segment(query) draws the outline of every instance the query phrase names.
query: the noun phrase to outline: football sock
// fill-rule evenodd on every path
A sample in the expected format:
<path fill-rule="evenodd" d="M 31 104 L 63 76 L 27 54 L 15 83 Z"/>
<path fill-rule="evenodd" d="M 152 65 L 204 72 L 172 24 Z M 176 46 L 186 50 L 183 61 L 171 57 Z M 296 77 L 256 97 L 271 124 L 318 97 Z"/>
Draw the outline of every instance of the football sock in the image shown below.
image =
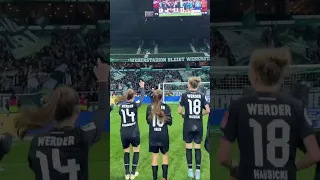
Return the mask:
<path fill-rule="evenodd" d="M 195 155 L 196 165 L 196 169 L 199 169 L 200 171 L 201 163 L 201 149 L 195 149 Z"/>
<path fill-rule="evenodd" d="M 163 164 L 162 166 L 163 178 L 167 179 L 168 169 L 168 165 L 167 164 Z"/>
<path fill-rule="evenodd" d="M 189 170 L 190 169 L 192 169 L 192 149 L 186 149 L 186 157 Z"/>
<path fill-rule="evenodd" d="M 139 152 L 134 152 L 132 166 L 132 174 L 134 175 L 136 173 L 136 169 L 138 164 L 139 158 Z"/>
<path fill-rule="evenodd" d="M 158 166 L 152 166 L 153 178 L 155 180 L 156 180 L 158 179 L 157 175 L 158 177 Z"/>
<path fill-rule="evenodd" d="M 129 169 L 130 163 L 130 153 L 125 152 L 124 155 L 124 159 L 125 173 L 126 175 L 130 174 L 130 169 L 129 171 L 130 167 Z"/>

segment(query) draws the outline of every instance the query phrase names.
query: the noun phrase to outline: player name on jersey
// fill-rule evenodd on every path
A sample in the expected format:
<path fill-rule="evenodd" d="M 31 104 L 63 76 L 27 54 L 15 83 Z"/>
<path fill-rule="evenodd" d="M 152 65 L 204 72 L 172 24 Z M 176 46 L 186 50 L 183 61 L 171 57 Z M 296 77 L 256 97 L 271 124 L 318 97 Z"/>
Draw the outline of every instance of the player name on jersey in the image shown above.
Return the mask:
<path fill-rule="evenodd" d="M 187 97 L 190 98 L 197 99 L 195 98 L 200 99 L 201 99 L 201 94 L 187 94 Z"/>
<path fill-rule="evenodd" d="M 133 123 L 122 124 L 122 127 L 128 127 L 132 126 L 136 124 L 136 122 L 131 122 Z"/>
<path fill-rule="evenodd" d="M 253 169 L 254 179 L 261 180 L 288 180 L 288 171 L 286 170 L 274 170 L 262 169 L 264 170 L 258 169 Z"/>
<path fill-rule="evenodd" d="M 220 108 L 227 109 L 232 101 L 235 100 L 236 100 L 242 97 L 242 90 L 215 90 L 212 97 L 211 96 L 214 109 L 215 108 Z M 310 89 L 309 97 L 309 101 L 308 107 L 311 108 L 320 109 L 320 94 L 317 89 Z"/>
<path fill-rule="evenodd" d="M 125 109 L 129 108 L 133 108 L 135 106 L 132 104 L 125 104 L 120 106 L 123 108 L 127 108 Z"/>
<path fill-rule="evenodd" d="M 200 119 L 201 118 L 200 115 L 189 115 L 189 119 Z"/>
<path fill-rule="evenodd" d="M 51 146 L 55 147 L 64 146 L 71 146 L 75 144 L 75 137 L 73 136 L 61 137 L 49 136 L 46 136 L 42 137 L 38 137 L 38 146 Z"/>
<path fill-rule="evenodd" d="M 291 116 L 291 108 L 289 105 L 285 104 L 276 104 L 272 105 L 268 104 L 247 104 L 247 108 L 250 115 L 270 116 Z"/>

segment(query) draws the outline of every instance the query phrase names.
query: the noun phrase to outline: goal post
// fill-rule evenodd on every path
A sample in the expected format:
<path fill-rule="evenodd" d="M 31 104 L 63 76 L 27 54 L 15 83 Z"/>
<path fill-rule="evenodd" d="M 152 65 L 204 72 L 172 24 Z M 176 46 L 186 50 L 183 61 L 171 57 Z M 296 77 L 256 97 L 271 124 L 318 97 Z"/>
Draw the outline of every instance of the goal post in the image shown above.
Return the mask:
<path fill-rule="evenodd" d="M 158 85 L 158 88 L 162 90 L 163 96 L 163 101 L 164 103 L 173 104 L 178 104 L 179 102 L 180 97 L 188 88 L 187 86 L 188 82 L 165 82 Z M 200 85 L 199 90 L 206 95 L 207 102 L 208 101 L 210 101 L 210 82 L 201 82 Z"/>
<path fill-rule="evenodd" d="M 210 75 L 211 89 L 212 95 L 211 108 L 218 109 L 227 109 L 231 101 L 237 99 L 242 96 L 243 90 L 251 86 L 248 76 L 249 68 L 248 66 L 218 66 L 210 68 Z M 282 85 L 282 92 L 289 92 L 291 87 L 295 84 L 305 82 L 310 85 L 309 104 L 310 109 L 320 109 L 320 64 L 313 65 L 294 65 L 290 66 L 285 74 L 284 81 Z"/>

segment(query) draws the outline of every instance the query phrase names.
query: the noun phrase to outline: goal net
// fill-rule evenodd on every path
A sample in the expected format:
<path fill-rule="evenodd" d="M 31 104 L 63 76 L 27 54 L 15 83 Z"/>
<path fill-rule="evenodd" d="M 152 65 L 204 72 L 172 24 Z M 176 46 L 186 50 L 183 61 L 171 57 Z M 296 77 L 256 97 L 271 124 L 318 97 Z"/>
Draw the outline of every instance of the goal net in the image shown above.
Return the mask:
<path fill-rule="evenodd" d="M 163 94 L 163 102 L 165 103 L 178 104 L 179 102 L 180 97 L 188 88 L 187 86 L 188 82 L 166 82 L 158 85 L 158 89 L 159 88 L 162 90 Z M 206 96 L 207 101 L 210 101 L 210 82 L 201 82 L 199 89 L 199 91 L 205 94 Z"/>
<path fill-rule="evenodd" d="M 236 99 L 242 96 L 243 90 L 251 86 L 248 78 L 248 74 L 249 66 L 229 66 L 227 67 L 211 67 L 210 76 L 212 98 L 211 102 L 210 107 L 216 109 L 227 109 L 231 101 Z M 286 74 L 284 81 L 282 85 L 282 91 L 289 92 L 292 85 L 303 82 L 309 83 L 311 87 L 309 97 L 309 108 L 320 109 L 320 65 L 297 65 L 295 66 L 291 66 Z"/>

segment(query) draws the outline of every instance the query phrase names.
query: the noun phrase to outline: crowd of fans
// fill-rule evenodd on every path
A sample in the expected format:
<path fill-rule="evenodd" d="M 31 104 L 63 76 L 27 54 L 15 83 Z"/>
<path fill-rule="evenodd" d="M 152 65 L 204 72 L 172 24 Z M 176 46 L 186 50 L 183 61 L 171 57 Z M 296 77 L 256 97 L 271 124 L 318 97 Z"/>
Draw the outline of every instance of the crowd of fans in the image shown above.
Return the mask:
<path fill-rule="evenodd" d="M 173 68 L 178 68 L 193 67 L 195 68 L 203 66 L 209 66 L 209 62 L 207 61 L 201 61 L 199 62 L 192 62 L 174 63 L 165 63 L 161 62 L 155 63 L 154 62 L 150 63 L 129 62 L 125 62 L 121 63 L 122 62 L 116 62 L 112 63 L 112 67 L 113 67 L 116 69 L 125 69 L 132 68 L 130 69 L 148 68 L 158 68 L 162 69 Z"/>
<path fill-rule="evenodd" d="M 3 38 L 0 38 L 0 70 L 1 74 L 0 79 L 0 93 L 10 93 L 14 90 L 17 94 L 22 93 L 31 93 L 38 92 L 41 88 L 44 82 L 45 82 L 49 79 L 50 75 L 56 68 L 62 64 L 69 65 L 64 75 L 62 83 L 71 85 L 78 91 L 96 91 L 97 85 L 92 70 L 96 62 L 96 50 L 99 46 L 101 44 L 108 41 L 107 32 L 101 32 L 89 33 L 86 35 L 82 35 L 82 43 L 79 42 L 79 35 L 71 30 L 60 30 L 55 32 L 51 33 L 51 42 L 49 46 L 45 46 L 38 52 L 18 60 L 13 57 L 7 44 Z M 35 78 L 38 82 L 36 87 L 31 87 L 29 79 Z"/>
<path fill-rule="evenodd" d="M 185 75 L 184 73 L 188 72 L 189 77 L 190 76 L 198 76 L 202 77 L 202 81 L 209 81 L 209 73 L 208 71 L 198 70 L 193 70 L 189 71 L 183 70 L 165 70 L 157 71 L 141 72 L 139 70 L 135 71 L 123 71 L 121 72 L 126 74 L 123 78 L 115 80 L 116 79 L 111 79 L 111 81 L 110 89 L 116 93 L 122 93 L 122 89 L 123 90 L 127 88 L 131 88 L 135 90 L 139 90 L 139 86 L 138 84 L 139 80 L 142 80 L 146 82 L 145 86 L 146 92 L 150 92 L 153 88 L 157 89 L 159 84 L 163 83 L 164 82 L 170 83 L 171 82 L 176 82 L 176 84 L 170 85 L 166 85 L 166 90 L 185 90 L 187 87 L 184 85 L 178 85 L 177 82 L 186 82 Z M 115 77 L 112 74 L 116 72 L 113 71 L 119 71 L 117 70 L 111 70 L 111 77 L 111 78 Z"/>

